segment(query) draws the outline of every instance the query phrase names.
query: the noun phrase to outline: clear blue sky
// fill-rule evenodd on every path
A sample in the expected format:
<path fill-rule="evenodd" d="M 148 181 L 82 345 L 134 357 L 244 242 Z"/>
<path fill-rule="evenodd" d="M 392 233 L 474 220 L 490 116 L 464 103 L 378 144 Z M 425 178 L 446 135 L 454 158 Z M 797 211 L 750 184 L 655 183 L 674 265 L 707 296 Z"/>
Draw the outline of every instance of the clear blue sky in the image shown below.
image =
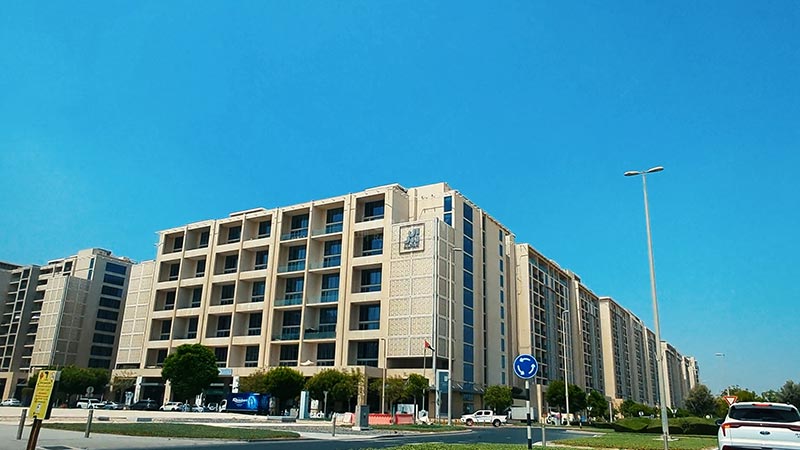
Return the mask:
<path fill-rule="evenodd" d="M 0 15 L 0 260 L 30 265 L 96 245 L 139 260 L 154 258 L 155 231 L 254 207 L 283 206 L 395 182 L 408 186 L 447 181 L 549 257 L 579 274 L 595 293 L 614 297 L 652 326 L 641 181 L 622 177 L 623 171 L 663 165 L 667 170 L 648 178 L 663 336 L 685 354 L 699 358 L 702 380 L 717 392 L 730 383 L 756 390 L 779 389 L 788 378 L 800 382 L 798 232 L 799 226 L 797 168 L 800 162 L 800 3 L 796 1 L 654 2 L 396 2 L 388 1 L 314 2 L 9 2 Z"/>

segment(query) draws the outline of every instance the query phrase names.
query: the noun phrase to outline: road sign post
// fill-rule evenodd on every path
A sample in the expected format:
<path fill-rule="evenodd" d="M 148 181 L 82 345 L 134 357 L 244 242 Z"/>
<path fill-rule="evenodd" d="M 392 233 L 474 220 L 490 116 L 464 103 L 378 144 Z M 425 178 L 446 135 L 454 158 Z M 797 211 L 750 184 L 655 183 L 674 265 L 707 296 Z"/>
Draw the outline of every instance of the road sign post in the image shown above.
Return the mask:
<path fill-rule="evenodd" d="M 529 380 L 535 376 L 538 370 L 538 363 L 532 355 L 526 354 L 520 354 L 515 359 L 513 365 L 514 373 L 520 378 L 525 380 L 526 396 L 526 412 L 527 434 L 527 446 L 528 450 L 532 449 L 531 413 L 530 398 L 530 382 Z"/>
<path fill-rule="evenodd" d="M 27 450 L 35 450 L 38 439 L 39 432 L 41 428 L 42 420 L 50 418 L 51 405 L 50 401 L 54 386 L 60 377 L 60 371 L 42 370 L 37 373 L 37 380 L 36 387 L 34 391 L 30 408 L 28 412 L 28 417 L 33 419 L 32 427 L 27 446 Z"/>

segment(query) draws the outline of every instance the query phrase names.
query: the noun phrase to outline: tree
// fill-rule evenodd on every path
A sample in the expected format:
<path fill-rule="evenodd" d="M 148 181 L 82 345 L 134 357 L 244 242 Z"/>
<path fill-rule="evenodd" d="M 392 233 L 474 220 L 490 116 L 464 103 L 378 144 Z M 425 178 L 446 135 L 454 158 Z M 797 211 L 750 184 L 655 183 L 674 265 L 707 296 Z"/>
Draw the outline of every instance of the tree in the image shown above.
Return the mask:
<path fill-rule="evenodd" d="M 111 382 L 112 387 L 114 392 L 116 392 L 118 396 L 117 397 L 120 401 L 124 400 L 122 397 L 122 393 L 131 388 L 135 386 L 136 382 L 136 376 L 134 372 L 130 371 L 121 371 L 116 375 L 114 376 Z"/>
<path fill-rule="evenodd" d="M 72 365 L 61 368 L 61 372 L 59 384 L 59 392 L 63 393 L 68 399 L 73 395 L 80 395 L 85 393 L 88 387 L 92 387 L 95 391 L 100 392 L 107 386 L 111 375 L 107 369 L 95 368 L 82 368 Z"/>
<path fill-rule="evenodd" d="M 701 384 L 696 386 L 690 391 L 685 400 L 685 406 L 687 410 L 695 416 L 702 417 L 706 415 L 710 415 L 715 413 L 717 400 L 711 393 L 709 389 L 704 385 Z"/>
<path fill-rule="evenodd" d="M 550 382 L 546 394 L 546 399 L 549 405 L 553 407 L 557 407 L 563 410 L 566 410 L 566 398 L 564 390 L 564 382 L 556 380 Z M 569 388 L 569 393 L 570 411 L 574 412 L 585 409 L 586 405 L 586 393 L 578 386 L 570 383 Z"/>
<path fill-rule="evenodd" d="M 297 370 L 287 367 L 281 367 L 271 368 L 264 376 L 265 391 L 273 397 L 277 399 L 277 404 L 282 407 L 282 402 L 293 400 L 299 396 L 306 382 L 303 374 Z"/>
<path fill-rule="evenodd" d="M 761 398 L 766 401 L 771 402 L 778 402 L 779 394 L 779 392 L 774 390 L 768 390 L 761 393 Z"/>
<path fill-rule="evenodd" d="M 626 417 L 639 417 L 641 411 L 641 415 L 654 415 L 658 412 L 658 408 L 653 408 L 647 405 L 633 401 L 634 400 L 627 399 L 621 404 L 619 409 L 621 414 Z"/>
<path fill-rule="evenodd" d="M 326 369 L 319 372 L 307 380 L 305 386 L 313 399 L 324 400 L 324 392 L 328 390 L 328 397 L 331 404 L 337 401 L 348 402 L 348 410 L 350 400 L 357 394 L 361 381 L 361 376 L 359 371 L 345 372 L 334 369 Z"/>
<path fill-rule="evenodd" d="M 183 344 L 165 359 L 162 371 L 162 378 L 170 382 L 175 398 L 183 400 L 192 398 L 200 394 L 214 382 L 218 379 L 219 371 L 216 364 L 216 357 L 210 349 L 200 344 Z"/>
<path fill-rule="evenodd" d="M 389 410 L 391 413 L 394 409 L 393 407 L 395 403 L 406 396 L 406 382 L 401 376 L 393 376 L 385 379 L 385 388 L 384 386 L 384 378 L 375 378 L 370 383 L 370 390 L 376 392 L 384 397 L 389 406 Z"/>
<path fill-rule="evenodd" d="M 587 409 L 591 406 L 591 410 L 588 415 L 591 417 L 603 417 L 608 411 L 608 402 L 604 396 L 600 392 L 593 390 L 587 395 Z"/>
<path fill-rule="evenodd" d="M 785 384 L 781 388 L 778 394 L 778 400 L 784 403 L 788 403 L 800 408 L 800 384 L 795 383 L 791 380 L 787 380 Z"/>
<path fill-rule="evenodd" d="M 417 398 L 424 396 L 424 392 L 429 388 L 429 380 L 421 375 L 417 374 L 410 374 L 407 379 L 406 382 L 405 398 L 413 398 L 416 405 L 417 401 Z"/>
<path fill-rule="evenodd" d="M 512 391 L 511 386 L 497 385 L 487 387 L 483 397 L 485 405 L 497 413 L 503 412 L 513 404 Z"/>
<path fill-rule="evenodd" d="M 243 392 L 267 393 L 266 374 L 266 370 L 260 369 L 248 376 L 240 377 L 239 384 L 239 390 Z"/>

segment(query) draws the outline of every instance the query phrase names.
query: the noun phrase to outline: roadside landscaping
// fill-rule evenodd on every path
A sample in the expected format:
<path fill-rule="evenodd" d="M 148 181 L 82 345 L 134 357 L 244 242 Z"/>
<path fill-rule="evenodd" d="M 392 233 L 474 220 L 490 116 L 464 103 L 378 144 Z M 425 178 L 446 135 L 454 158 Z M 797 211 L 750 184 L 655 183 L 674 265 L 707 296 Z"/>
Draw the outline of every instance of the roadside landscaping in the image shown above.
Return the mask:
<path fill-rule="evenodd" d="M 190 424 L 152 423 L 118 424 L 113 423 L 93 423 L 91 432 L 98 433 L 137 436 L 180 438 L 213 439 L 248 440 L 265 439 L 283 439 L 300 437 L 297 433 L 291 432 L 260 429 L 224 427 Z M 43 427 L 47 428 L 72 431 L 85 431 L 87 425 L 83 423 L 44 423 Z"/>
<path fill-rule="evenodd" d="M 401 431 L 424 432 L 433 433 L 455 431 L 465 431 L 467 428 L 463 426 L 434 425 L 436 424 L 426 425 L 422 424 L 416 425 L 412 425 L 371 425 L 370 428 L 387 431 Z"/>
<path fill-rule="evenodd" d="M 658 450 L 663 449 L 664 445 L 660 435 L 645 433 L 616 433 L 612 432 L 606 434 L 554 441 L 558 445 L 581 447 L 608 448 L 634 450 Z M 671 437 L 669 444 L 671 450 L 697 450 L 717 447 L 717 437 L 705 436 L 693 436 L 681 435 Z"/>

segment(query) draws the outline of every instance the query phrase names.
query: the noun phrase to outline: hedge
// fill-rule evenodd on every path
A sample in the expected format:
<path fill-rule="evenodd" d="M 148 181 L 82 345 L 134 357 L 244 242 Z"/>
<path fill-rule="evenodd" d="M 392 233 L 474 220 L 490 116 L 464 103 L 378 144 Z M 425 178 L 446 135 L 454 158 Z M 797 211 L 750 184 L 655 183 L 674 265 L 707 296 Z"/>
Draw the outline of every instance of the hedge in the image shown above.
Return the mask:
<path fill-rule="evenodd" d="M 695 417 L 689 417 L 687 418 L 677 418 L 669 419 L 668 424 L 670 434 L 705 435 L 716 435 L 718 431 L 718 427 L 712 420 Z M 615 431 L 620 432 L 634 432 L 659 434 L 663 431 L 660 419 L 640 418 L 626 418 L 614 422 L 612 426 Z"/>

